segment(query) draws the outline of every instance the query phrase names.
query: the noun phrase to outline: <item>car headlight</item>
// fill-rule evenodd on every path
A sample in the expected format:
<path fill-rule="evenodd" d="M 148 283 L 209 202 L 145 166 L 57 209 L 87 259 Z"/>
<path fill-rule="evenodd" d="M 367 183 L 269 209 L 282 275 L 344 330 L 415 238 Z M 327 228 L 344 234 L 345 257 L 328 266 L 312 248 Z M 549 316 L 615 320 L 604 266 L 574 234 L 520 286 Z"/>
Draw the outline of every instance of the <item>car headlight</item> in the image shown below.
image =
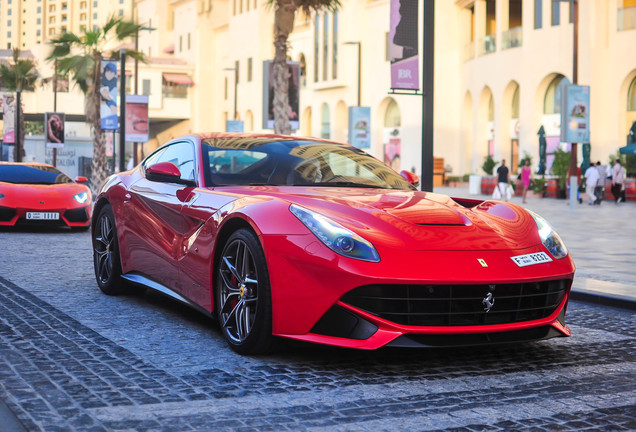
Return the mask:
<path fill-rule="evenodd" d="M 73 196 L 73 197 L 76 201 L 80 203 L 84 203 L 87 201 L 88 197 L 88 193 L 87 192 L 83 192 Z"/>
<path fill-rule="evenodd" d="M 542 243 L 555 259 L 560 259 L 566 257 L 568 254 L 568 250 L 560 237 L 549 223 L 545 219 L 533 212 L 528 210 L 529 213 L 533 218 L 537 225 L 540 238 Z"/>
<path fill-rule="evenodd" d="M 380 262 L 379 255 L 372 244 L 355 233 L 335 222 L 319 214 L 292 204 L 290 210 L 313 234 L 329 248 L 333 251 L 343 256 L 365 261 L 374 262 Z"/>

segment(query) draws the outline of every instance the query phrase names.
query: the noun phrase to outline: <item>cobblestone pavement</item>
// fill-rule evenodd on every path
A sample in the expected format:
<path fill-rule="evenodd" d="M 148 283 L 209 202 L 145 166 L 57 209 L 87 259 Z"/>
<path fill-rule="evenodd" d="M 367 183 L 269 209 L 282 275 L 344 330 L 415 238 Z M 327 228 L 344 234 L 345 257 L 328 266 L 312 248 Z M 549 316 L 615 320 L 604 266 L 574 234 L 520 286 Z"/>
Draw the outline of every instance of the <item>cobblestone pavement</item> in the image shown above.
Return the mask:
<path fill-rule="evenodd" d="M 0 401 L 4 401 L 29 431 L 94 431 L 339 430 L 362 431 L 397 430 L 511 431 L 636 431 L 636 313 L 571 301 L 567 317 L 574 337 L 521 345 L 459 349 L 354 351 L 307 345 L 288 345 L 275 355 L 252 357 L 237 356 L 225 345 L 216 323 L 156 294 L 141 291 L 118 297 L 103 296 L 95 284 L 92 267 L 89 233 L 18 231 L 0 231 Z"/>

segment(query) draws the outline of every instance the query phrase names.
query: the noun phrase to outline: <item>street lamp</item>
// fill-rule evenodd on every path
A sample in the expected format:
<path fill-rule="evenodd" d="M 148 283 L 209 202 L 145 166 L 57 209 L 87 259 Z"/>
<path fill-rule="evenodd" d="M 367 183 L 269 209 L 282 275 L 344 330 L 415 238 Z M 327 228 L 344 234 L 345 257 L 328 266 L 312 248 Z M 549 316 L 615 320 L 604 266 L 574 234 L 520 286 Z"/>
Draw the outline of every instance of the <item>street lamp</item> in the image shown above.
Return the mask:
<path fill-rule="evenodd" d="M 232 68 L 225 68 L 222 70 L 229 71 L 234 71 L 234 109 L 233 120 L 237 120 L 238 115 L 237 110 L 237 95 L 238 73 L 238 69 L 239 68 L 236 67 Z"/>
<path fill-rule="evenodd" d="M 357 45 L 358 49 L 358 75 L 357 84 L 358 82 L 357 91 L 357 106 L 361 106 L 361 42 L 359 41 L 351 41 L 349 42 L 344 42 L 344 45 Z"/>
<path fill-rule="evenodd" d="M 551 0 L 555 3 L 567 2 L 571 4 L 573 17 L 573 65 L 572 84 L 577 86 L 578 82 L 578 0 Z M 571 149 L 570 178 L 569 180 L 570 190 L 570 207 L 574 209 L 577 199 L 576 188 L 578 187 L 577 170 L 577 143 L 571 142 Z M 566 127 L 562 123 L 561 127 Z"/>

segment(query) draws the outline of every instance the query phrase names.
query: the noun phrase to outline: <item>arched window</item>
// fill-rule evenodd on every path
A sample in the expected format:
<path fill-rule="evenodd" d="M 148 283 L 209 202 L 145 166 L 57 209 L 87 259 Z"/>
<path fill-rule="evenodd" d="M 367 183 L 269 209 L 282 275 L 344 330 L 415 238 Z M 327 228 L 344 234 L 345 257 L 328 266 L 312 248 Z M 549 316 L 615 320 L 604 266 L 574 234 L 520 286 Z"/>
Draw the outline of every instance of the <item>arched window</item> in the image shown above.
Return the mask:
<path fill-rule="evenodd" d="M 302 88 L 306 88 L 306 83 L 307 79 L 306 74 L 307 76 L 306 65 L 306 60 L 304 54 L 301 53 L 300 56 L 299 60 L 300 64 L 300 74 L 301 86 Z"/>
<path fill-rule="evenodd" d="M 636 78 L 634 78 L 631 83 L 628 91 L 627 110 L 628 111 L 636 111 Z"/>
<path fill-rule="evenodd" d="M 571 83 L 567 78 L 562 75 L 556 76 L 549 85 L 545 95 L 544 104 L 544 114 L 560 114 L 561 110 L 562 87 Z"/>
<path fill-rule="evenodd" d="M 330 110 L 328 105 L 324 102 L 321 109 L 321 138 L 326 139 L 330 139 Z"/>
<path fill-rule="evenodd" d="M 520 99 L 519 101 L 520 95 L 519 86 L 517 86 L 513 95 L 512 102 L 512 107 L 511 118 L 515 119 L 520 117 L 519 116 L 519 109 Z"/>
<path fill-rule="evenodd" d="M 395 100 L 391 99 L 385 113 L 384 120 L 384 127 L 397 127 L 401 126 L 401 116 L 399 107 Z"/>

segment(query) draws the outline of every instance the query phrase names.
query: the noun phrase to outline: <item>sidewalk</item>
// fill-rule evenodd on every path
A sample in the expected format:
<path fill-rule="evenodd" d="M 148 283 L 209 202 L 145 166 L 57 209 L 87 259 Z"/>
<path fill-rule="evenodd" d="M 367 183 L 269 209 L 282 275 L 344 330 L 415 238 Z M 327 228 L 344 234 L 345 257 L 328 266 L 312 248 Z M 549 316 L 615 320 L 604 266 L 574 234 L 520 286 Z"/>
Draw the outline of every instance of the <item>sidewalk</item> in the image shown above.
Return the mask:
<path fill-rule="evenodd" d="M 571 209 L 569 200 L 550 198 L 538 198 L 529 193 L 527 199 L 527 204 L 523 204 L 520 196 L 513 196 L 510 202 L 525 207 L 546 218 L 559 234 L 567 246 L 576 265 L 576 271 L 572 291 L 573 299 L 626 308 L 636 310 L 636 265 L 634 259 L 636 255 L 636 202 L 624 202 L 617 205 L 612 201 L 604 200 L 600 206 L 590 206 L 585 201 Z M 434 192 L 457 197 L 477 199 L 491 199 L 490 195 L 470 195 L 467 187 L 435 187 Z"/>

